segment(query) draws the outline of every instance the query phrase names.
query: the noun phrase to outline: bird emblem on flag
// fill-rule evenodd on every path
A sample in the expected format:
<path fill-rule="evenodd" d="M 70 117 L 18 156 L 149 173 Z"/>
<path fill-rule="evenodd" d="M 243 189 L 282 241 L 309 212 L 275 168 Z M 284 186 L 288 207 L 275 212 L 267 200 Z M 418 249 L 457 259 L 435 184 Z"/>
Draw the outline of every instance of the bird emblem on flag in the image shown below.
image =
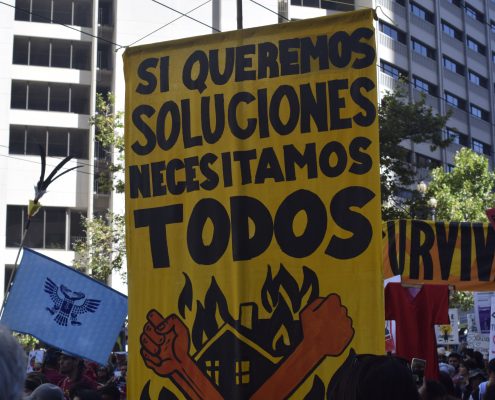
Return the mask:
<path fill-rule="evenodd" d="M 58 325 L 67 326 L 70 318 L 71 325 L 77 326 L 82 324 L 77 318 L 79 314 L 83 314 L 89 312 L 94 313 L 99 307 L 101 300 L 93 299 L 87 299 L 85 293 L 73 291 L 62 284 L 60 287 L 60 291 L 63 295 L 63 299 L 59 295 L 59 288 L 57 284 L 47 277 L 44 286 L 44 291 L 49 294 L 51 299 L 54 303 L 53 307 L 46 307 L 51 315 L 55 315 L 54 320 Z"/>

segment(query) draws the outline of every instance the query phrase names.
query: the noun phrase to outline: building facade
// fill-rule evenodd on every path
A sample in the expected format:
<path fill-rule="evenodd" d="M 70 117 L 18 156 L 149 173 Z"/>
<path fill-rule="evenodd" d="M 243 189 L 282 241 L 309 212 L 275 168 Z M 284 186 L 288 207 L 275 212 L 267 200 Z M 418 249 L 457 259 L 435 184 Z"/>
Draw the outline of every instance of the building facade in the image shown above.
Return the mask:
<path fill-rule="evenodd" d="M 114 92 L 117 110 L 124 110 L 125 90 L 122 57 L 124 47 L 238 29 L 237 0 L 183 1 L 175 0 L 142 2 L 127 0 L 9 0 L 9 5 L 0 5 L 0 48 L 3 54 L 0 71 L 0 287 L 5 288 L 17 256 L 25 222 L 28 200 L 34 197 L 33 188 L 40 176 L 39 145 L 47 151 L 47 174 L 64 156 L 74 156 L 66 167 L 81 166 L 53 183 L 41 201 L 43 207 L 32 223 L 24 244 L 70 266 L 74 257 L 72 242 L 84 234 L 80 222 L 81 216 L 96 215 L 109 208 L 123 212 L 123 197 L 106 192 L 98 183 L 99 174 L 104 173 L 108 153 L 94 140 L 95 132 L 88 122 L 89 116 L 94 114 L 96 93 Z M 260 2 L 242 0 L 242 27 L 246 28 L 314 17 L 366 7 L 377 7 L 378 83 L 381 92 L 396 89 L 400 76 L 408 83 L 411 101 L 424 93 L 427 104 L 442 114 L 453 110 L 445 134 L 454 139 L 447 149 L 431 151 L 428 144 L 403 143 L 410 151 L 410 159 L 418 168 L 419 179 L 426 179 L 426 167 L 432 165 L 452 166 L 454 153 L 464 145 L 486 156 L 493 167 L 494 126 L 495 0 L 409 0 L 382 0 L 354 2 L 350 0 L 268 0 Z"/>

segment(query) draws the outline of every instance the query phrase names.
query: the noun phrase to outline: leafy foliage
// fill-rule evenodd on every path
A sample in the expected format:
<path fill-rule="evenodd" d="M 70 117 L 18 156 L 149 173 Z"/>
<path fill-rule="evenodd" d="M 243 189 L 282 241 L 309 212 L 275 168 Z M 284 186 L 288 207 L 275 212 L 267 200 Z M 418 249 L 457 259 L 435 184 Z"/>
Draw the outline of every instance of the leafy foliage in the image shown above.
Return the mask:
<path fill-rule="evenodd" d="M 424 95 L 417 102 L 408 102 L 404 87 L 392 92 L 387 92 L 382 99 L 378 110 L 379 120 L 380 154 L 382 209 L 382 219 L 385 220 L 409 217 L 409 208 L 397 200 L 401 192 L 409 189 L 412 184 L 416 183 L 416 168 L 409 160 L 410 156 L 409 151 L 399 144 L 409 140 L 414 143 L 430 142 L 432 150 L 445 147 L 450 143 L 450 139 L 443 139 L 442 132 L 450 115 L 442 116 L 434 113 L 431 107 L 426 106 Z"/>
<path fill-rule="evenodd" d="M 89 121 L 90 125 L 95 126 L 95 138 L 100 143 L 107 154 L 104 171 L 99 171 L 99 183 L 103 190 L 109 192 L 113 190 L 119 193 L 124 193 L 124 183 L 122 179 L 118 177 L 124 170 L 124 138 L 121 132 L 123 126 L 123 112 L 114 112 L 114 105 L 115 103 L 113 94 L 109 93 L 105 96 L 97 92 L 96 99 L 96 114 L 90 117 Z M 116 154 L 116 156 L 112 161 L 112 154 Z"/>
<path fill-rule="evenodd" d="M 489 170 L 489 166 L 487 158 L 467 148 L 463 148 L 455 154 L 454 163 L 455 167 L 450 173 L 444 172 L 442 168 L 437 168 L 432 171 L 432 180 L 428 187 L 428 194 L 435 197 L 438 203 L 437 208 L 437 217 L 442 220 L 455 221 L 486 222 L 485 209 L 494 206 L 495 196 L 493 191 L 495 187 L 495 173 Z"/>
<path fill-rule="evenodd" d="M 125 239 L 125 228 L 124 217 L 107 211 L 106 215 L 91 219 L 83 217 L 83 226 L 86 232 L 87 239 L 77 240 L 74 244 L 74 249 L 77 255 L 72 265 L 77 269 L 85 272 L 89 272 L 91 276 L 103 282 L 107 282 L 113 270 L 120 272 L 125 281 L 125 276 L 122 272 L 122 267 L 126 256 Z"/>

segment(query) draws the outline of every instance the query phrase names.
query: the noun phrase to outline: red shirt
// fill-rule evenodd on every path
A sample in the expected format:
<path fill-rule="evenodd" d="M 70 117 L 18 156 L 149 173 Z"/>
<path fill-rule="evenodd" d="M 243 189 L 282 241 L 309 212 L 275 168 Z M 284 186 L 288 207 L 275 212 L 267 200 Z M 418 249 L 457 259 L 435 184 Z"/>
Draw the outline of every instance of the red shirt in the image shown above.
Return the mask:
<path fill-rule="evenodd" d="M 66 377 L 59 382 L 58 385 L 62 390 L 63 391 L 66 398 L 67 399 L 69 399 L 69 393 L 72 388 L 77 385 L 85 386 L 89 389 L 97 390 L 97 386 L 96 382 L 90 379 L 85 375 L 83 373 L 83 376 L 77 381 L 73 381 L 68 377 Z"/>
<path fill-rule="evenodd" d="M 449 324 L 448 307 L 449 292 L 447 285 L 424 285 L 414 297 L 410 291 L 399 283 L 389 283 L 385 289 L 385 319 L 396 321 L 396 354 L 411 361 L 413 357 L 426 360 L 426 366 L 425 375 L 426 379 L 438 379 L 439 375 L 435 333 L 434 324 Z"/>

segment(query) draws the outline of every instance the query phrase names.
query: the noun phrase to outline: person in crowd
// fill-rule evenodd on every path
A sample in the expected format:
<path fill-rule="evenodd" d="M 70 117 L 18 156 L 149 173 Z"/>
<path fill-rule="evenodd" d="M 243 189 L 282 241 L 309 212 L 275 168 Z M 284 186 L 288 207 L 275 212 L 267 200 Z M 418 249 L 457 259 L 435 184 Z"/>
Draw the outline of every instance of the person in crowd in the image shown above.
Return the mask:
<path fill-rule="evenodd" d="M 456 373 L 458 372 L 459 368 L 462 358 L 460 354 L 455 352 L 451 352 L 448 357 L 448 364 L 454 367 Z"/>
<path fill-rule="evenodd" d="M 463 395 L 463 400 L 480 400 L 479 391 L 479 385 L 486 380 L 486 376 L 483 370 L 478 368 L 475 368 L 469 371 L 469 383 L 467 386 Z"/>
<path fill-rule="evenodd" d="M 48 383 L 57 384 L 65 377 L 59 372 L 59 363 L 60 351 L 54 348 L 48 348 L 45 353 L 41 371 L 45 376 Z"/>
<path fill-rule="evenodd" d="M 437 354 L 438 362 L 441 363 L 447 363 L 448 358 L 447 356 L 447 352 L 445 348 L 446 347 L 440 346 L 442 347 L 437 347 Z"/>
<path fill-rule="evenodd" d="M 100 365 L 96 371 L 96 381 L 98 385 L 98 388 L 105 386 L 109 383 L 114 381 L 115 377 L 113 373 L 113 368 L 109 365 Z"/>
<path fill-rule="evenodd" d="M 47 383 L 46 377 L 40 372 L 31 372 L 27 374 L 24 385 L 24 395 L 28 395 L 32 393 L 36 388 L 45 383 Z"/>
<path fill-rule="evenodd" d="M 495 386 L 495 359 L 492 359 L 488 364 L 488 380 L 479 384 L 479 399 L 481 400 L 483 399 L 486 392 L 488 386 Z"/>
<path fill-rule="evenodd" d="M 75 391 L 73 395 L 71 396 L 70 400 L 102 400 L 102 398 L 98 391 L 89 389 L 81 389 L 83 390 L 79 390 Z"/>
<path fill-rule="evenodd" d="M 495 385 L 489 385 L 488 387 L 487 385 L 486 391 L 482 400 L 495 400 Z"/>
<path fill-rule="evenodd" d="M 457 395 L 452 379 L 451 375 L 445 372 L 440 371 L 439 373 L 439 377 L 438 381 L 444 386 L 446 390 L 448 395 L 455 398 Z"/>
<path fill-rule="evenodd" d="M 110 383 L 98 389 L 98 391 L 100 394 L 102 398 L 102 400 L 120 400 L 121 398 L 121 394 L 119 390 L 115 384 L 114 383 Z"/>
<path fill-rule="evenodd" d="M 441 382 L 434 380 L 426 380 L 419 390 L 420 398 L 422 400 L 445 400 L 448 394 L 447 390 Z"/>
<path fill-rule="evenodd" d="M 452 377 L 452 380 L 454 385 L 456 396 L 461 397 L 465 390 L 466 386 L 468 386 L 469 382 L 469 372 L 467 367 L 464 361 L 462 361 L 459 366 L 458 372 Z"/>
<path fill-rule="evenodd" d="M 395 400 L 399 399 L 404 400 L 419 400 L 419 395 L 418 390 L 407 361 L 390 355 L 374 355 L 370 354 L 358 355 L 352 349 L 346 360 L 333 376 L 330 382 L 327 394 L 327 400 Z"/>
<path fill-rule="evenodd" d="M 21 346 L 13 336 L 9 329 L 0 324 L 0 400 L 19 400 L 22 398 L 24 385 L 26 374 L 27 357 Z"/>
<path fill-rule="evenodd" d="M 53 384 L 49 383 L 43 383 L 36 388 L 31 394 L 24 398 L 24 400 L 64 400 L 64 395 L 62 390 L 57 386 Z"/>
<path fill-rule="evenodd" d="M 97 383 L 84 374 L 84 370 L 85 366 L 83 360 L 70 354 L 62 353 L 60 357 L 60 373 L 65 376 L 58 384 L 62 389 L 67 400 L 70 399 L 70 391 L 75 387 L 95 390 L 97 387 Z"/>

